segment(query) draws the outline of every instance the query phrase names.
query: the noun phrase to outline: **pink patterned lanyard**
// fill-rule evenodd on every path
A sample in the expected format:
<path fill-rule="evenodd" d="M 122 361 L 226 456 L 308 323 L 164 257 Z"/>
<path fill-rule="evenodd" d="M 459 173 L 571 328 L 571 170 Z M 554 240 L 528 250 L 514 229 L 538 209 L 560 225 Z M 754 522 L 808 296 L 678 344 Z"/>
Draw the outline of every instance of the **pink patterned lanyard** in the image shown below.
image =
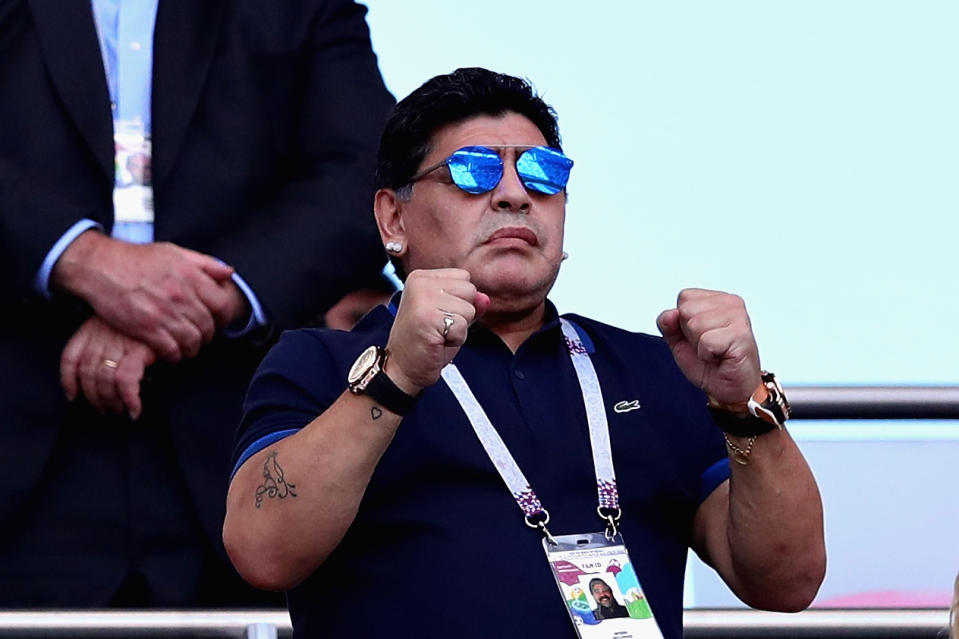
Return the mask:
<path fill-rule="evenodd" d="M 588 425 L 598 493 L 597 513 L 606 523 L 606 535 L 609 539 L 616 534 L 621 512 L 611 453 L 608 424 L 600 384 L 588 352 L 572 323 L 560 318 L 562 332 L 582 393 Z M 523 513 L 525 522 L 528 526 L 541 529 L 549 540 L 554 541 L 545 525 L 549 522 L 549 514 L 535 494 L 526 478 L 456 366 L 451 363 L 442 370 L 442 376 L 464 411 L 482 445 Z"/>

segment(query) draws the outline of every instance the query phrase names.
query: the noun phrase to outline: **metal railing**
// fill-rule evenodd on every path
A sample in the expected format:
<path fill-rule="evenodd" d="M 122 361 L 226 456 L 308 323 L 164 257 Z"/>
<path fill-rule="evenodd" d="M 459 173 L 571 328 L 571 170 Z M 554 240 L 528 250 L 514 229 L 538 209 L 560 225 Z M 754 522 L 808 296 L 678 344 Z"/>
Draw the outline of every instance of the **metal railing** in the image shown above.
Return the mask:
<path fill-rule="evenodd" d="M 804 420 L 863 419 L 886 419 L 895 420 L 916 419 L 959 420 L 959 386 L 789 386 L 784 389 L 792 407 L 792 418 Z"/>
<path fill-rule="evenodd" d="M 290 617 L 285 609 L 245 609 L 241 610 L 30 610 L 0 612 L 0 637 L 35 638 L 78 637 L 121 638 L 162 638 L 167 637 L 269 639 L 292 636 Z"/>
<path fill-rule="evenodd" d="M 34 638 L 77 637 L 119 638 L 208 637 L 256 639 L 287 638 L 292 634 L 289 616 L 284 610 L 230 610 L 220 611 L 26 611 L 0 612 L 0 637 Z M 751 610 L 700 610 L 685 611 L 685 636 L 689 639 L 727 639 L 760 637 L 859 638 L 934 639 L 944 637 L 949 612 L 944 609 L 900 610 L 827 610 L 815 609 L 793 614 L 764 612 Z"/>
<path fill-rule="evenodd" d="M 947 635 L 948 609 L 917 609 L 913 610 L 879 609 L 813 609 L 798 613 L 775 613 L 751 610 L 699 610 L 687 610 L 684 616 L 685 635 L 686 639 L 740 639 L 762 637 L 836 639 L 879 639 L 944 639 Z"/>

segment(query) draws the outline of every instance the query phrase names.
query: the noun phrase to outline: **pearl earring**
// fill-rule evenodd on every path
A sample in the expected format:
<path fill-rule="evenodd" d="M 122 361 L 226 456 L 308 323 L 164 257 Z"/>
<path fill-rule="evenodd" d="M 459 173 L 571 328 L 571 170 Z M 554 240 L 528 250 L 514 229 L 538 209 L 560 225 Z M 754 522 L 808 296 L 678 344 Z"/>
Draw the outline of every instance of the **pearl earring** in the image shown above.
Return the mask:
<path fill-rule="evenodd" d="M 389 253 L 393 254 L 397 254 L 402 251 L 403 245 L 399 242 L 394 241 L 390 241 L 385 244 L 385 250 Z"/>
<path fill-rule="evenodd" d="M 569 255 L 567 252 L 563 251 L 561 257 L 561 261 L 566 261 L 564 260 L 568 259 Z"/>

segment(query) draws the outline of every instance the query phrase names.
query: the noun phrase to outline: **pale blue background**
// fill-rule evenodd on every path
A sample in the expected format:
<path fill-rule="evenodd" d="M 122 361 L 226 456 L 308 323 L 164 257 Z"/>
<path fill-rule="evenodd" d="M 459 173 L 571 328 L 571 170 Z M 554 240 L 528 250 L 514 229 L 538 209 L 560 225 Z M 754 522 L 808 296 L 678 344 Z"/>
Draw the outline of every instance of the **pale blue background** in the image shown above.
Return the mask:
<path fill-rule="evenodd" d="M 955 277 L 959 195 L 959 5 L 954 1 L 813 0 L 656 3 L 645 2 L 369 0 L 372 37 L 388 87 L 400 98 L 431 76 L 462 66 L 480 66 L 528 77 L 559 113 L 565 149 L 576 162 L 570 186 L 566 247 L 570 255 L 552 295 L 561 311 L 577 311 L 629 329 L 656 332 L 654 319 L 686 285 L 734 291 L 746 298 L 765 364 L 787 384 L 959 384 L 959 299 Z M 899 424 L 795 424 L 792 429 L 818 476 L 826 507 L 830 568 L 820 601 L 868 590 L 947 595 L 959 563 L 959 510 L 954 507 L 959 428 L 955 423 Z M 690 604 L 715 605 L 733 601 L 709 570 L 697 563 L 691 570 Z"/>
<path fill-rule="evenodd" d="M 655 332 L 654 318 L 686 286 L 714 287 L 739 293 L 747 300 L 765 363 L 788 383 L 959 383 L 955 244 L 959 221 L 959 3 L 952 1 L 639 2 L 371 0 L 369 17 L 374 45 L 389 88 L 401 98 L 430 76 L 462 66 L 482 66 L 529 78 L 559 113 L 565 149 L 576 162 L 571 182 L 566 245 L 570 256 L 552 296 L 562 310 L 575 310 L 629 328 Z"/>

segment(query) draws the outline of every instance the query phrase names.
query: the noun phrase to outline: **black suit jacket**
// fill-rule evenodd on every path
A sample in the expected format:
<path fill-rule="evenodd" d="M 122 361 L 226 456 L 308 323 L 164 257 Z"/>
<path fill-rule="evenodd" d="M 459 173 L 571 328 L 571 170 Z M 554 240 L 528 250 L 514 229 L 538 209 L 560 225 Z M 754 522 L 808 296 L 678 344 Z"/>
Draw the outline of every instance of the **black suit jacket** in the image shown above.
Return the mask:
<path fill-rule="evenodd" d="M 382 124 L 393 101 L 384 87 L 369 42 L 364 9 L 346 0 L 160 0 L 155 27 L 152 119 L 155 238 L 215 256 L 234 266 L 262 301 L 274 330 L 306 323 L 385 262 L 371 214 L 371 170 Z M 61 294 L 49 302 L 33 290 L 33 280 L 45 255 L 68 228 L 83 217 L 96 220 L 109 232 L 112 226 L 113 143 L 109 95 L 89 1 L 0 0 L 0 431 L 6 444 L 0 447 L 0 521 L 13 522 L 42 473 L 68 411 L 57 376 L 62 347 L 90 312 L 81 303 Z M 155 367 L 144 392 L 147 410 L 167 421 L 206 531 L 219 544 L 232 439 L 246 385 L 263 351 L 249 340 L 217 338 L 192 361 Z"/>

